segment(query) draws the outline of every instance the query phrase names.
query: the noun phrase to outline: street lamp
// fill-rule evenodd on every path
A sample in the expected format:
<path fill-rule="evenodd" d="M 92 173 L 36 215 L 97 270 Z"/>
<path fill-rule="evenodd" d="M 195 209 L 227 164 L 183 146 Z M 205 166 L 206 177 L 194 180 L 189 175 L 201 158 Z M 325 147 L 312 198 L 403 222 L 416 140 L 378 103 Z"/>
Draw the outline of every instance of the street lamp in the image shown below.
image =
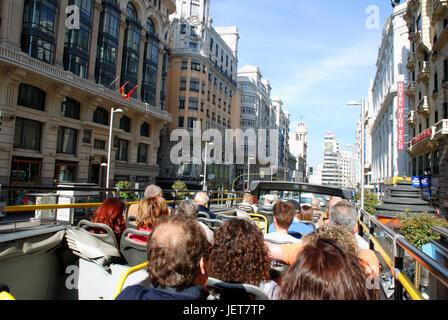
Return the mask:
<path fill-rule="evenodd" d="M 208 154 L 207 147 L 208 145 L 212 146 L 215 144 L 212 142 L 206 142 L 205 145 L 205 151 L 204 172 L 203 189 L 203 191 L 207 191 L 206 173 L 207 171 L 207 152 Z"/>
<path fill-rule="evenodd" d="M 255 160 L 255 158 L 253 157 L 248 157 L 248 176 L 247 189 L 249 192 L 250 188 L 249 190 L 250 186 L 250 162 L 251 160 Z"/>
<path fill-rule="evenodd" d="M 114 113 L 123 113 L 123 110 L 121 109 L 117 109 L 111 108 L 111 115 L 109 129 L 109 137 L 108 148 L 107 165 L 106 184 L 106 188 L 109 188 L 110 172 L 111 155 L 112 141 L 113 125 Z"/>
<path fill-rule="evenodd" d="M 365 132 L 364 128 L 365 122 L 365 110 L 364 99 L 362 99 L 361 103 L 354 101 L 350 101 L 346 104 L 349 106 L 361 106 L 361 162 L 361 175 L 360 179 L 361 187 L 361 209 L 364 209 L 364 159 L 365 145 L 364 147 L 365 141 Z"/>

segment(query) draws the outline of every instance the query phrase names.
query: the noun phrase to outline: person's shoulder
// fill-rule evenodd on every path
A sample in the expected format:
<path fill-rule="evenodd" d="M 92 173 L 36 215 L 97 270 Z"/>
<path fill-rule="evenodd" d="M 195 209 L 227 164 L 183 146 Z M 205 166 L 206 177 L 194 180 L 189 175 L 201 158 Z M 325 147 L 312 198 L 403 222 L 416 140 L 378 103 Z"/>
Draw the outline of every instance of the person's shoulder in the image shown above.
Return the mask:
<path fill-rule="evenodd" d="M 144 300 L 145 295 L 148 291 L 149 290 L 140 285 L 134 285 L 126 288 L 117 296 L 116 300 Z"/>

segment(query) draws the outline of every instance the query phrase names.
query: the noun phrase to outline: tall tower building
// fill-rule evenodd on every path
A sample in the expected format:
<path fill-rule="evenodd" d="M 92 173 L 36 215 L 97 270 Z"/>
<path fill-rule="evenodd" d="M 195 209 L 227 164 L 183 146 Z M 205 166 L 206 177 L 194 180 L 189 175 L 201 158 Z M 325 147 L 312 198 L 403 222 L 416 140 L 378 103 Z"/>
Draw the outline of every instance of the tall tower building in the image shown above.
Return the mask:
<path fill-rule="evenodd" d="M 299 182 L 306 182 L 307 168 L 307 130 L 306 126 L 304 122 L 299 122 L 296 131 L 290 135 L 290 141 L 289 143 L 291 152 L 296 159 L 295 179 Z"/>
<path fill-rule="evenodd" d="M 325 137 L 324 142 L 324 160 L 322 174 L 322 184 L 324 185 L 341 186 L 341 175 L 338 162 L 339 154 L 339 144 L 337 140 L 335 135 L 330 131 Z"/>
<path fill-rule="evenodd" d="M 158 182 L 161 186 L 170 187 L 175 180 L 182 180 L 191 188 L 199 188 L 202 181 L 203 159 L 192 159 L 179 165 L 174 165 L 170 156 L 170 151 L 175 143 L 170 141 L 170 135 L 174 129 L 182 128 L 192 132 L 195 124 L 200 128 L 202 132 L 209 128 L 218 129 L 225 138 L 225 129 L 235 129 L 240 127 L 240 101 L 237 85 L 237 56 L 239 35 L 236 27 L 214 28 L 210 16 L 210 0 L 176 0 L 176 12 L 170 16 L 171 24 L 171 33 L 170 54 L 168 68 L 168 74 L 166 108 L 173 117 L 174 122 L 163 131 L 161 136 L 162 146 L 159 159 L 161 170 Z M 235 174 L 233 165 L 217 164 L 209 164 L 207 168 L 207 179 L 210 183 L 207 189 L 216 189 L 228 186 Z M 215 144 L 209 151 L 208 158 L 223 151 Z M 205 142 L 201 142 L 201 147 L 205 150 Z M 197 165 L 199 160 L 202 165 Z"/>

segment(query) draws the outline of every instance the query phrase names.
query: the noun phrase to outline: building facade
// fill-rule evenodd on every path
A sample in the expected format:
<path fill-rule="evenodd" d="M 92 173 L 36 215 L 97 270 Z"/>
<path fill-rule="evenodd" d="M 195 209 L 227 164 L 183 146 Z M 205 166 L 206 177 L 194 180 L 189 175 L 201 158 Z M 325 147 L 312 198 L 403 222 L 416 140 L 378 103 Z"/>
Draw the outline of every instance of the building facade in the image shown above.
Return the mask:
<path fill-rule="evenodd" d="M 356 187 L 355 179 L 356 175 L 356 154 L 351 151 L 343 150 L 339 150 L 338 155 L 338 167 L 340 171 L 341 177 L 341 186 L 348 188 L 352 188 L 355 189 Z"/>
<path fill-rule="evenodd" d="M 322 172 L 322 176 L 321 180 L 323 185 L 340 186 L 342 181 L 338 162 L 339 156 L 339 144 L 335 136 L 332 132 L 328 132 L 324 139 L 324 160 Z"/>
<path fill-rule="evenodd" d="M 173 164 L 170 158 L 170 152 L 174 143 L 170 140 L 170 136 L 174 129 L 182 128 L 192 131 L 196 121 L 202 132 L 208 129 L 218 129 L 225 138 L 224 130 L 229 129 L 236 129 L 240 127 L 240 99 L 237 86 L 238 44 L 239 35 L 236 27 L 214 28 L 210 16 L 210 0 L 188 1 L 176 0 L 177 11 L 170 16 L 171 24 L 171 53 L 168 66 L 167 99 L 167 110 L 172 114 L 174 122 L 163 131 L 162 138 L 162 146 L 159 159 L 161 174 L 159 184 L 170 187 L 177 178 L 193 188 L 197 188 L 202 181 L 200 176 L 203 171 L 203 165 L 198 165 L 196 161 L 184 162 L 180 165 Z M 233 165 L 219 164 L 208 164 L 207 169 L 207 179 L 210 184 L 208 189 L 219 189 L 230 184 L 235 174 Z M 209 149 L 210 154 L 214 154 L 216 146 Z M 202 142 L 203 150 L 206 142 Z"/>
<path fill-rule="evenodd" d="M 296 159 L 296 165 L 294 177 L 297 182 L 307 182 L 307 145 L 308 147 L 307 138 L 307 130 L 306 126 L 304 122 L 299 122 L 295 132 L 290 135 L 289 143 L 291 152 Z"/>
<path fill-rule="evenodd" d="M 410 169 L 412 176 L 429 179 L 431 192 L 424 193 L 424 198 L 430 200 L 431 204 L 439 208 L 442 216 L 447 216 L 448 212 L 448 75 L 448 3 L 444 1 L 422 0 L 408 0 L 405 18 L 409 32 L 410 46 L 410 53 L 407 63 L 410 81 L 407 87 L 407 93 L 410 97 L 410 108 L 407 121 L 411 129 L 411 133 L 407 150 L 410 156 Z"/>
<path fill-rule="evenodd" d="M 407 3 L 396 6 L 392 15 L 386 20 L 378 53 L 376 66 L 377 70 L 371 89 L 372 99 L 367 109 L 368 115 L 371 108 L 373 118 L 370 134 L 372 141 L 371 166 L 373 174 L 372 181 L 376 192 L 383 193 L 387 185 L 393 184 L 394 178 L 409 176 L 409 156 L 403 143 L 409 138 L 409 128 L 405 123 L 405 117 L 408 113 L 409 107 L 409 97 L 404 94 L 404 86 L 408 81 L 408 73 L 406 68 L 409 52 L 409 41 L 406 23 L 403 17 L 406 11 Z M 400 112 L 400 103 L 403 110 Z"/>
<path fill-rule="evenodd" d="M 156 156 L 159 145 L 159 133 L 163 125 L 173 120 L 164 107 L 164 103 L 169 34 L 169 24 L 168 15 L 175 11 L 175 2 L 171 0 L 116 0 L 3 0 L 0 4 L 0 84 L 0 107 L 2 118 L 0 141 L 0 183 L 24 185 L 49 185 L 60 182 L 105 184 L 106 176 L 108 135 L 112 108 L 120 108 L 124 112 L 115 114 L 113 126 L 113 146 L 111 156 L 111 182 L 125 180 L 143 185 L 153 182 L 159 173 Z M 73 5 L 79 8 L 79 28 L 69 26 L 66 8 Z M 135 87 L 128 101 L 122 97 L 118 89 L 125 84 L 124 93 L 128 94 Z"/>

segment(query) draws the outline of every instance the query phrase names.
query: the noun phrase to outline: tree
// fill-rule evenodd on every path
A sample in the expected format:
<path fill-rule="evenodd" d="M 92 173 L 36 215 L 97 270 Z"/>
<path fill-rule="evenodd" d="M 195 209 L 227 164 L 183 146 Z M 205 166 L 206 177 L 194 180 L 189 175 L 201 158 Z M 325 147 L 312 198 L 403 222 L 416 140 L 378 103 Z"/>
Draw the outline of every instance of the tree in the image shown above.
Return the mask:
<path fill-rule="evenodd" d="M 367 190 L 365 190 L 364 195 L 364 210 L 370 214 L 373 215 L 375 212 L 376 211 L 375 206 L 379 205 L 381 203 L 380 202 L 376 195 Z M 356 195 L 356 201 L 360 201 L 360 192 L 357 192 Z"/>
<path fill-rule="evenodd" d="M 135 201 L 137 198 L 134 192 L 129 192 L 120 192 L 118 198 L 119 199 L 124 202 L 128 202 Z M 122 189 L 130 189 L 131 187 L 131 185 L 129 181 L 119 181 L 115 186 L 115 188 Z"/>
<path fill-rule="evenodd" d="M 423 245 L 429 242 L 430 239 L 434 239 L 436 240 L 440 239 L 440 235 L 430 229 L 431 226 L 448 226 L 448 221 L 426 212 L 410 216 L 408 208 L 403 214 L 396 216 L 400 221 L 400 234 L 402 234 L 408 242 L 419 248 Z"/>
<path fill-rule="evenodd" d="M 172 189 L 177 191 L 178 190 L 184 190 L 182 191 L 188 190 L 187 185 L 183 182 L 179 180 L 178 180 L 172 185 Z M 185 199 L 189 196 L 190 193 L 188 192 L 184 192 L 180 191 L 180 192 L 173 193 L 173 197 L 176 197 L 176 193 L 177 194 L 177 198 L 184 200 Z"/>

